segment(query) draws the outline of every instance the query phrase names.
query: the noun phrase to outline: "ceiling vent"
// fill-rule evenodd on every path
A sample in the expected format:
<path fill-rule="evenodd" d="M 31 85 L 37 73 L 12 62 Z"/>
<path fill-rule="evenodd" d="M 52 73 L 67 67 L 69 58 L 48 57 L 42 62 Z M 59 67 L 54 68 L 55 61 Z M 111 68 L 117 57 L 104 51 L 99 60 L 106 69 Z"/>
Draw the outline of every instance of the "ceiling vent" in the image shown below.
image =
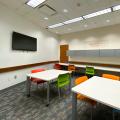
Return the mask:
<path fill-rule="evenodd" d="M 58 12 L 56 10 L 49 6 L 45 4 L 39 7 L 40 12 L 41 12 L 49 16 L 52 16 L 56 14 Z"/>

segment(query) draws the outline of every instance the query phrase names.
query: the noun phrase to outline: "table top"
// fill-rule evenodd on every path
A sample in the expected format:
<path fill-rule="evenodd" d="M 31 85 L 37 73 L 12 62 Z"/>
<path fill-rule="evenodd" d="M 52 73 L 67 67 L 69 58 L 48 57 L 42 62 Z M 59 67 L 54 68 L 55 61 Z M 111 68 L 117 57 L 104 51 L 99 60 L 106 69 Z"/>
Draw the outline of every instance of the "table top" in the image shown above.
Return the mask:
<path fill-rule="evenodd" d="M 104 70 L 111 71 L 120 72 L 120 68 L 107 67 L 97 66 L 89 65 L 87 66 L 94 67 L 96 69 L 100 70 Z M 75 67 L 87 68 L 85 67 L 88 65 L 86 65 L 72 64 L 76 66 Z M 60 63 L 58 64 L 68 66 L 70 64 L 68 63 Z"/>
<path fill-rule="evenodd" d="M 47 70 L 40 72 L 28 74 L 26 75 L 29 77 L 41 79 L 45 81 L 49 81 L 55 79 L 61 74 L 71 73 L 71 71 L 60 70 L 52 69 L 51 70 Z"/>
<path fill-rule="evenodd" d="M 120 110 L 120 81 L 104 78 L 96 76 L 93 77 L 84 82 L 79 85 L 76 86 L 72 88 L 72 92 L 79 93 L 85 96 L 101 103 L 116 109 Z"/>

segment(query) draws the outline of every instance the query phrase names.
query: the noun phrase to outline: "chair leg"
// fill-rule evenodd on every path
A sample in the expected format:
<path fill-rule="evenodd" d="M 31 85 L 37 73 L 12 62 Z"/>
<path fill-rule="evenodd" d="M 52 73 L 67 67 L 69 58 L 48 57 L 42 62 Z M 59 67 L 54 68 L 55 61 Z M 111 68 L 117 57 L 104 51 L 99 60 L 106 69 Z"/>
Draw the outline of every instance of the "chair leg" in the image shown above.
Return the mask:
<path fill-rule="evenodd" d="M 93 106 L 91 106 L 91 120 L 92 120 L 93 114 Z"/>
<path fill-rule="evenodd" d="M 44 82 L 43 84 L 43 92 L 44 90 Z"/>
<path fill-rule="evenodd" d="M 114 110 L 112 110 L 112 114 L 113 120 L 115 120 L 115 114 Z"/>
<path fill-rule="evenodd" d="M 38 85 L 37 83 L 36 89 L 38 89 Z"/>
<path fill-rule="evenodd" d="M 44 97 L 44 93 L 45 89 L 44 90 L 45 86 L 44 88 L 44 82 L 43 85 L 43 95 Z"/>
<path fill-rule="evenodd" d="M 58 90 L 59 98 L 60 100 L 60 88 L 58 86 Z"/>

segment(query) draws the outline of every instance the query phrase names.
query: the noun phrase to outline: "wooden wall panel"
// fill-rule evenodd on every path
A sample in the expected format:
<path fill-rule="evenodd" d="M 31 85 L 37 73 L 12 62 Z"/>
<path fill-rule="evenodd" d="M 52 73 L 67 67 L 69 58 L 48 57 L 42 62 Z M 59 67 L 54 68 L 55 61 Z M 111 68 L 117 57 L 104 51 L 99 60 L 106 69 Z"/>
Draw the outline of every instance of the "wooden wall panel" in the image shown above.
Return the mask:
<path fill-rule="evenodd" d="M 0 73 L 11 72 L 12 71 L 19 70 L 27 68 L 29 68 L 37 66 L 45 65 L 59 62 L 60 61 L 55 60 L 57 61 L 49 61 L 37 63 L 30 64 L 24 65 L 14 66 L 12 67 L 0 68 Z"/>

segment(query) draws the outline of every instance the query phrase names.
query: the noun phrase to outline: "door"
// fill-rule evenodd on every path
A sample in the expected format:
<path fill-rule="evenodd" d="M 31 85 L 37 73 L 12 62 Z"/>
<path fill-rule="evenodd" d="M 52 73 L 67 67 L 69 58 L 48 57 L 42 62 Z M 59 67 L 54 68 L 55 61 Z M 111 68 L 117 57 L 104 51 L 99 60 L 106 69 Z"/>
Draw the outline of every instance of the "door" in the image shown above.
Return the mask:
<path fill-rule="evenodd" d="M 63 63 L 68 62 L 68 59 L 67 52 L 69 49 L 69 45 L 60 45 L 60 62 Z"/>

